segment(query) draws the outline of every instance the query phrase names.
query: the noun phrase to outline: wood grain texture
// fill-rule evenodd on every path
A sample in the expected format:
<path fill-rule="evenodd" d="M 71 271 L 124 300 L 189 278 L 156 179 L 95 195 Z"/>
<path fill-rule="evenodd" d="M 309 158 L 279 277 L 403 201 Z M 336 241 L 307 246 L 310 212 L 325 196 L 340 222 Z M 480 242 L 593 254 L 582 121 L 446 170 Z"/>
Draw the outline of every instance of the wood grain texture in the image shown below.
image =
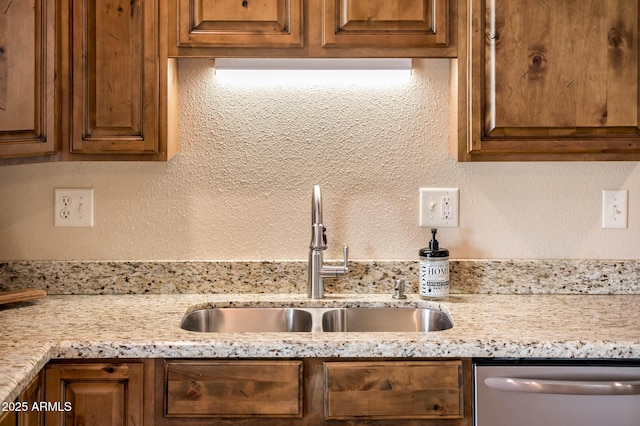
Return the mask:
<path fill-rule="evenodd" d="M 0 304 L 12 303 L 17 302 L 25 301 L 42 298 L 46 297 L 46 291 L 37 289 L 22 289 L 16 290 L 4 291 L 0 292 Z"/>
<path fill-rule="evenodd" d="M 176 416 L 239 417 L 302 417 L 302 361 L 268 360 L 266 361 L 171 361 L 166 363 L 166 417 Z"/>
<path fill-rule="evenodd" d="M 301 47 L 303 43 L 303 29 L 302 25 L 303 0 L 178 0 L 178 7 L 179 23 L 178 30 L 180 46 L 225 46 L 248 47 Z"/>
<path fill-rule="evenodd" d="M 223 417 L 206 417 L 197 413 L 174 416 L 167 415 L 167 385 L 166 364 L 192 362 L 188 360 L 156 360 L 155 387 L 155 414 L 154 422 L 156 426 L 209 426 L 213 425 L 278 426 L 282 425 L 317 426 L 330 424 L 380 426 L 470 426 L 472 421 L 471 408 L 472 394 L 471 359 L 433 359 L 413 361 L 427 361 L 436 365 L 441 361 L 447 363 L 452 362 L 461 364 L 462 399 L 461 416 L 450 418 L 435 416 L 429 419 L 420 416 L 409 418 L 405 411 L 398 416 L 392 413 L 390 417 L 380 418 L 363 417 L 340 420 L 328 420 L 325 415 L 326 396 L 325 387 L 325 364 L 331 362 L 349 363 L 357 372 L 361 365 L 368 365 L 372 362 L 388 362 L 393 370 L 396 362 L 406 362 L 406 359 L 344 359 L 305 358 L 302 362 L 302 382 L 303 392 L 302 411 L 303 415 L 294 417 L 288 416 L 283 417 L 273 416 L 251 415 Z M 220 367 L 220 374 L 224 374 L 223 366 L 227 363 L 236 364 L 240 367 L 246 362 L 250 364 L 257 361 L 273 363 L 289 360 L 277 359 L 258 360 L 254 359 L 239 360 L 223 359 L 203 359 L 196 362 L 204 364 L 212 363 Z M 194 370 L 190 370 L 183 378 L 192 377 L 194 382 L 192 387 L 199 389 L 192 393 L 194 405 L 204 398 L 201 377 L 193 377 Z M 248 385 L 254 380 L 249 378 Z M 236 388 L 229 386 L 230 390 Z"/>
<path fill-rule="evenodd" d="M 324 29 L 322 46 L 327 47 L 370 47 L 374 46 L 402 48 L 431 46 L 436 47 L 447 47 L 449 42 L 449 21 L 448 16 L 449 0 L 437 0 L 433 1 L 425 0 L 372 0 L 368 1 L 356 0 L 325 0 L 324 5 Z"/>
<path fill-rule="evenodd" d="M 8 411 L 10 412 L 1 412 L 0 415 L 0 426 L 16 426 L 17 424 L 17 412 L 13 411 Z"/>
<path fill-rule="evenodd" d="M 327 419 L 386 418 L 463 419 L 463 398 L 462 365 L 460 361 L 384 361 L 355 363 L 343 362 L 325 362 L 325 411 Z"/>
<path fill-rule="evenodd" d="M 314 58 L 333 57 L 455 57 L 457 50 L 457 0 L 261 0 L 169 0 L 169 26 L 178 29 L 169 31 L 169 55 L 179 57 L 308 57 Z"/>
<path fill-rule="evenodd" d="M 143 425 L 144 371 L 143 363 L 83 363 L 55 364 L 47 366 L 45 375 L 46 385 L 45 391 L 47 401 L 58 402 L 62 403 L 67 402 L 71 403 L 72 411 L 49 411 L 45 413 L 46 424 L 55 426 L 84 424 L 98 426 L 125 426 Z"/>
<path fill-rule="evenodd" d="M 54 155 L 58 148 L 55 137 L 55 100 L 54 96 L 55 84 L 55 4 L 54 0 L 0 0 L 0 158 L 32 157 L 37 156 Z"/>
<path fill-rule="evenodd" d="M 469 59 L 455 61 L 452 76 L 455 86 L 453 105 L 457 117 L 452 121 L 459 139 L 452 141 L 452 151 L 457 158 L 465 161 L 502 160 L 629 160 L 640 159 L 639 87 L 640 83 L 638 35 L 640 11 L 637 0 L 573 1 L 554 2 L 545 0 L 467 0 L 460 16 L 459 52 Z"/>
<path fill-rule="evenodd" d="M 39 404 L 45 400 L 44 393 L 45 393 L 44 384 L 44 372 L 40 372 L 27 386 L 24 391 L 22 391 L 18 399 L 27 403 L 28 407 L 33 408 L 34 404 Z M 44 426 L 44 411 L 31 409 L 18 414 L 18 426 Z"/>
<path fill-rule="evenodd" d="M 558 129 L 547 133 L 560 135 L 563 129 L 597 127 L 638 127 L 638 89 L 637 56 L 630 47 L 637 43 L 637 22 L 637 10 L 629 6 L 629 1 L 560 1 L 552 7 L 548 3 L 527 0 L 503 1 L 486 4 L 485 90 L 486 130 L 489 134 L 497 128 L 524 128 L 542 127 L 548 129 Z"/>

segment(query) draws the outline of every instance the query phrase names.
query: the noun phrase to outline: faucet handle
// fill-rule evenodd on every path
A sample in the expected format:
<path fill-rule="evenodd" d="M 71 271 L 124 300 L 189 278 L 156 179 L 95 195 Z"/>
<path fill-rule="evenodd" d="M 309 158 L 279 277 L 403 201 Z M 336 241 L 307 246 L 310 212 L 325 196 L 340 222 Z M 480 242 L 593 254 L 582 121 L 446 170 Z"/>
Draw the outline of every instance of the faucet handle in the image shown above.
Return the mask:
<path fill-rule="evenodd" d="M 343 253 L 344 261 L 343 266 L 346 274 L 347 271 L 348 273 L 348 247 L 346 244 L 343 248 Z"/>

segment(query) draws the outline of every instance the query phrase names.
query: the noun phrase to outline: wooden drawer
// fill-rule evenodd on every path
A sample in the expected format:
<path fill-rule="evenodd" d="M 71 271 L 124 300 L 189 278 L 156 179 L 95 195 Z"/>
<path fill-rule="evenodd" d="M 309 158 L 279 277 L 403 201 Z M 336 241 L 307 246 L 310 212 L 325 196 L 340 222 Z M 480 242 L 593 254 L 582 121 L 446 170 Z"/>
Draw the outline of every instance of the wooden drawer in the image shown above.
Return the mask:
<path fill-rule="evenodd" d="M 361 419 L 366 418 L 389 419 L 463 419 L 463 387 L 462 360 L 451 361 L 392 361 L 370 362 L 324 362 L 325 397 L 325 419 Z"/>
<path fill-rule="evenodd" d="M 199 361 L 175 361 L 165 361 L 165 417 L 172 417 L 301 417 L 303 413 L 302 408 L 302 361 L 277 360 Z"/>

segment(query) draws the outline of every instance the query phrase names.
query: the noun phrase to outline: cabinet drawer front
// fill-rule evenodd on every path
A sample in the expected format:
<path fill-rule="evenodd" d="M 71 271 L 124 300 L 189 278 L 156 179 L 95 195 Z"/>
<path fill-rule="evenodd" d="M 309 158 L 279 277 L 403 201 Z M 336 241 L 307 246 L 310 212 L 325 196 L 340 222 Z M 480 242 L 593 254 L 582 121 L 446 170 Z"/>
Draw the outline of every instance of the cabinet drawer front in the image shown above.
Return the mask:
<path fill-rule="evenodd" d="M 183 47 L 194 46 L 240 47 L 299 47 L 303 45 L 302 24 L 302 0 L 248 0 L 244 1 L 236 0 L 179 0 L 179 10 L 178 45 Z"/>
<path fill-rule="evenodd" d="M 325 419 L 369 418 L 406 419 L 461 419 L 463 415 L 462 361 L 428 361 L 344 362 L 328 362 L 324 363 L 325 397 Z"/>
<path fill-rule="evenodd" d="M 225 361 L 169 361 L 165 363 L 165 416 L 170 417 L 188 416 L 193 417 L 228 417 L 251 416 L 278 417 L 302 417 L 302 361 Z"/>

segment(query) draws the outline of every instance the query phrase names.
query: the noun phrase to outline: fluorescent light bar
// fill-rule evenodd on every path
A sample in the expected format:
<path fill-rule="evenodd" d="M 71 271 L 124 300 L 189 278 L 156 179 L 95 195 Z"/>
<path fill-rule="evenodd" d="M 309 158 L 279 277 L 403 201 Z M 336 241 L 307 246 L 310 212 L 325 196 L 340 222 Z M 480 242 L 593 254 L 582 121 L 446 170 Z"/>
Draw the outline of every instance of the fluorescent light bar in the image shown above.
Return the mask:
<path fill-rule="evenodd" d="M 366 80 L 373 79 L 385 80 L 393 76 L 406 77 L 410 75 L 412 62 L 411 58 L 217 58 L 215 62 L 215 74 L 218 78 L 225 79 L 250 81 L 277 82 L 297 80 L 322 81 L 346 81 L 350 79 L 356 82 L 363 78 Z"/>
<path fill-rule="evenodd" d="M 248 70 L 398 70 L 411 71 L 411 58 L 218 58 L 215 61 L 216 75 L 219 71 Z"/>

